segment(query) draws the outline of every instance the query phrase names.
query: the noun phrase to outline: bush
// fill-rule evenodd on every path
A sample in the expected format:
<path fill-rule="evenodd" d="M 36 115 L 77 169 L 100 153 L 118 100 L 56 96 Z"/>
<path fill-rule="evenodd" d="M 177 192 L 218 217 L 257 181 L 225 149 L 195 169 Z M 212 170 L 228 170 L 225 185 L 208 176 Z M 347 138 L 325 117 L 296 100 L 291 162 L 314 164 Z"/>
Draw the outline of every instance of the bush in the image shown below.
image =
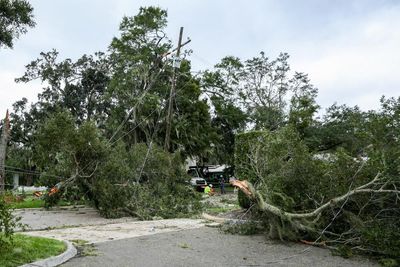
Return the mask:
<path fill-rule="evenodd" d="M 14 233 L 14 228 L 19 226 L 23 226 L 19 223 L 20 218 L 13 216 L 12 211 L 4 199 L 4 195 L 0 195 L 0 248 L 4 247 L 8 245 L 12 242 L 12 238 Z"/>

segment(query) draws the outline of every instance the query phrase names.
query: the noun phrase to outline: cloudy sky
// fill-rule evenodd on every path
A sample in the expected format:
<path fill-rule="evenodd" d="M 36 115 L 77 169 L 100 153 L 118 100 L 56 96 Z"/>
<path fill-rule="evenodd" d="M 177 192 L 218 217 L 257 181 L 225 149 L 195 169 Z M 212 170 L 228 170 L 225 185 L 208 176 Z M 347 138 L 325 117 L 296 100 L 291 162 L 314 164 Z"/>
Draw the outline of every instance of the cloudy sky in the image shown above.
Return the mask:
<path fill-rule="evenodd" d="M 113 36 L 118 35 L 118 25 L 124 15 L 132 16 L 137 13 L 140 6 L 156 5 L 168 10 L 169 22 L 167 32 L 172 40 L 176 41 L 180 26 L 184 26 L 184 39 L 189 36 L 192 41 L 189 46 L 194 52 L 191 57 L 195 71 L 210 68 L 226 55 L 233 55 L 245 59 L 258 55 L 259 51 L 264 51 L 268 57 L 274 58 L 281 52 L 289 52 L 292 70 L 308 73 L 313 84 L 319 88 L 318 103 L 325 108 L 334 103 L 360 106 L 363 110 L 376 109 L 379 105 L 379 98 L 383 95 L 396 97 L 400 96 L 400 18 L 400 0 L 302 0 L 192 0 L 188 1 L 168 0 L 151 1 L 127 0 L 31 0 L 37 25 L 16 42 L 13 50 L 0 49 L 0 115 L 16 101 L 25 96 L 31 101 L 35 101 L 41 86 L 39 82 L 24 84 L 15 84 L 13 79 L 22 75 L 26 64 L 38 57 L 39 53 L 54 48 L 60 52 L 60 57 L 76 59 L 82 55 L 106 50 Z"/>

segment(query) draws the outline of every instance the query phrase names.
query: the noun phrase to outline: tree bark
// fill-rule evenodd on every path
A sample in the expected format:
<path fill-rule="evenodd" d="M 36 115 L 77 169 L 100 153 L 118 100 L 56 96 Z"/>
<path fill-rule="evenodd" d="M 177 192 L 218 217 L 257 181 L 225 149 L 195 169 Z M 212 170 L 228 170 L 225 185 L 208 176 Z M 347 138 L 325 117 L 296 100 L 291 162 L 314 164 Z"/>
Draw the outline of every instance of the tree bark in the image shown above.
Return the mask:
<path fill-rule="evenodd" d="M 9 132 L 10 127 L 9 118 L 9 113 L 7 109 L 6 115 L 3 126 L 2 133 L 0 141 L 0 194 L 5 192 L 5 163 L 6 155 L 7 143 L 9 139 L 10 131 Z"/>
<path fill-rule="evenodd" d="M 252 200 L 257 204 L 260 210 L 269 212 L 283 219 L 287 219 L 292 221 L 293 219 L 297 220 L 318 218 L 321 213 L 328 208 L 344 201 L 353 195 L 363 193 L 378 193 L 376 194 L 387 193 L 400 194 L 400 190 L 391 190 L 383 189 L 383 186 L 379 189 L 374 189 L 370 187 L 377 184 L 380 179 L 381 174 L 379 172 L 371 181 L 365 184 L 347 192 L 347 193 L 340 196 L 334 198 L 325 203 L 311 212 L 305 213 L 295 213 L 287 212 L 277 207 L 266 202 L 261 195 L 248 181 L 238 181 L 238 180 L 231 182 L 232 185 L 237 187 L 241 190 Z M 294 224 L 301 230 L 307 230 L 307 226 L 299 222 Z M 315 223 L 315 219 L 314 221 L 310 221 L 310 224 Z"/>

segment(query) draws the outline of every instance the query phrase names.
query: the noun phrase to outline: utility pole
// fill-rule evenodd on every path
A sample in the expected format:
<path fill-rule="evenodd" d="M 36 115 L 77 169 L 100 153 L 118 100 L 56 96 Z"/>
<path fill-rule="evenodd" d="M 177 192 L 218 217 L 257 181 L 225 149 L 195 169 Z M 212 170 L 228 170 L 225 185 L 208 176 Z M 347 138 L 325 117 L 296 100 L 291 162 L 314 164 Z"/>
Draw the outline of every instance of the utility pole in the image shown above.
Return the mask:
<path fill-rule="evenodd" d="M 173 105 L 174 101 L 173 100 L 175 95 L 176 85 L 176 74 L 178 66 L 175 65 L 180 55 L 180 50 L 182 46 L 188 43 L 188 42 L 182 45 L 183 27 L 181 27 L 180 30 L 178 42 L 178 45 L 176 49 L 176 57 L 174 60 L 174 67 L 171 87 L 169 100 L 168 113 L 166 124 L 166 133 L 164 147 L 165 151 L 168 151 L 170 148 L 170 138 L 171 128 L 173 113 Z"/>
<path fill-rule="evenodd" d="M 2 133 L 0 141 L 0 194 L 4 193 L 5 189 L 5 162 L 6 154 L 7 144 L 9 137 L 10 132 L 9 113 L 7 109 L 6 115 L 3 126 Z"/>

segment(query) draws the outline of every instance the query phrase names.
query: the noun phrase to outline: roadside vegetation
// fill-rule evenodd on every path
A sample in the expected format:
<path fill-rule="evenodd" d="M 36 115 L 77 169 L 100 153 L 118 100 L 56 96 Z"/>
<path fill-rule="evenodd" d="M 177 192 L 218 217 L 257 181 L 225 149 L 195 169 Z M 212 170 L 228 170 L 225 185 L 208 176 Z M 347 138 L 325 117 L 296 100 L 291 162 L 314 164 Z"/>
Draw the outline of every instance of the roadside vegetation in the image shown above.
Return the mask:
<path fill-rule="evenodd" d="M 12 241 L 12 245 L 6 246 L 1 247 L 0 266 L 9 267 L 19 266 L 42 259 L 58 255 L 62 253 L 66 250 L 66 245 L 62 241 L 51 239 L 38 237 L 34 237 L 28 236 L 21 234 L 14 234 Z"/>
<path fill-rule="evenodd" d="M 45 200 L 45 196 L 35 196 L 31 193 L 25 193 L 21 194 L 13 193 L 10 192 L 5 195 L 5 202 L 8 204 L 11 209 L 18 209 L 41 208 L 48 208 L 48 206 Z M 61 200 L 57 202 L 57 206 L 85 205 L 83 204 L 87 203 L 83 200 L 73 200 L 61 199 Z"/>
<path fill-rule="evenodd" d="M 20 209 L 39 208 L 46 208 L 46 203 L 43 199 L 39 199 L 27 198 L 24 201 L 20 202 L 15 202 L 10 204 L 10 208 L 15 209 Z M 86 203 L 84 202 L 70 202 L 63 200 L 62 200 L 57 203 L 57 206 L 62 206 L 79 205 L 83 205 Z"/>
<path fill-rule="evenodd" d="M 8 205 L 4 199 L 4 196 L 0 196 L 0 249 L 1 253 L 0 262 L 0 266 L 18 266 L 62 253 L 66 248 L 65 244 L 61 241 L 46 238 L 32 237 L 21 234 L 15 234 L 13 230 L 17 227 L 24 227 L 19 221 L 21 219 L 13 215 L 12 208 Z"/>

